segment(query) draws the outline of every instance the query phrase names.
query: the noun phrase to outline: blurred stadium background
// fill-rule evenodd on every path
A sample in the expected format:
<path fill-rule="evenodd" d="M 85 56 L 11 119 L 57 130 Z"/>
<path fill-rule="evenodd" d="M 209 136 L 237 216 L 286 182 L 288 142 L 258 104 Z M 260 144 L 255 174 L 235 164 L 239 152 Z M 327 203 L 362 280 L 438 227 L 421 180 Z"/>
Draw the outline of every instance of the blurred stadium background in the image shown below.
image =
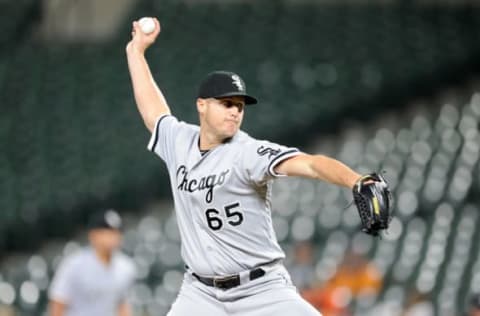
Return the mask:
<path fill-rule="evenodd" d="M 136 110 L 129 81 L 124 48 L 130 36 L 131 21 L 143 16 L 158 16 L 163 26 L 162 35 L 146 57 L 175 114 L 187 122 L 198 122 L 193 104 L 198 81 L 213 69 L 227 69 L 239 72 L 262 104 L 248 109 L 243 129 L 252 135 L 335 157 L 362 172 L 384 170 L 393 188 L 396 204 L 391 230 L 382 239 L 373 239 L 359 232 L 359 219 L 353 206 L 347 207 L 351 199 L 349 191 L 320 183 L 295 179 L 281 180 L 275 184 L 274 221 L 277 234 L 292 264 L 294 249 L 298 242 L 311 241 L 314 253 L 312 268 L 317 286 L 330 280 L 349 251 L 367 258 L 382 278 L 381 288 L 356 295 L 345 291 L 340 302 L 355 315 L 400 315 L 414 293 L 434 305 L 436 315 L 463 315 L 470 294 L 480 292 L 479 169 L 480 137 L 480 85 L 477 79 L 480 68 L 480 2 L 455 0 L 343 0 L 251 0 L 96 0 L 77 1 L 71 0 L 0 0 L 0 289 L 0 315 L 46 315 L 46 291 L 59 260 L 84 242 L 86 220 L 91 211 L 114 206 L 126 219 L 124 250 L 135 259 L 140 272 L 131 296 L 136 315 L 165 315 L 176 294 L 184 271 L 166 171 L 161 161 L 145 150 L 149 136 Z M 381 305 L 390 311 L 377 312 Z"/>

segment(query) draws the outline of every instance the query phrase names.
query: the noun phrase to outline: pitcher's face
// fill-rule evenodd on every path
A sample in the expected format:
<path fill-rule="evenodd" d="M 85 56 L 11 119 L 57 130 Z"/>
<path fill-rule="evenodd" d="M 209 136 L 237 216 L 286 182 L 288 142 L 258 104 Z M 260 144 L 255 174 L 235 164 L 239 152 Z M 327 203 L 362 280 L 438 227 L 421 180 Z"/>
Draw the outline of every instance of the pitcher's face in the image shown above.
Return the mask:
<path fill-rule="evenodd" d="M 230 138 L 234 136 L 240 128 L 243 120 L 245 102 L 243 97 L 233 96 L 234 97 L 201 99 L 197 100 L 199 114 L 202 122 L 203 117 L 204 128 L 206 128 L 222 139 Z"/>

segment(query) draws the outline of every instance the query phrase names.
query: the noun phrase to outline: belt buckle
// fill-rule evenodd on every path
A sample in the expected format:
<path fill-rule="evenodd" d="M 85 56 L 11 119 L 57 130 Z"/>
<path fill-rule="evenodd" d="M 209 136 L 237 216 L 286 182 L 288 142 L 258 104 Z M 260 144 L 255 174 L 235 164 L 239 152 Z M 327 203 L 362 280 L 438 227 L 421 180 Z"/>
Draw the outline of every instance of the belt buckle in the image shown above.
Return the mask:
<path fill-rule="evenodd" d="M 234 287 L 239 285 L 240 284 L 240 280 L 239 275 L 230 275 L 232 276 L 227 276 L 213 279 L 213 283 L 214 287 L 226 290 Z"/>

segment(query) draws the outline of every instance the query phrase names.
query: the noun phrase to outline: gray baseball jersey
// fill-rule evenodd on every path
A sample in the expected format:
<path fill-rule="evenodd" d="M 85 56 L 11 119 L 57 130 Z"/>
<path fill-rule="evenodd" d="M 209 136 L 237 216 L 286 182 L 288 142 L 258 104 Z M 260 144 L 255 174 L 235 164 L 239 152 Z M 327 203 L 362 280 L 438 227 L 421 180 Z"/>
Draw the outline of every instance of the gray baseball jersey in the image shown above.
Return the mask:
<path fill-rule="evenodd" d="M 96 256 L 92 248 L 87 248 L 64 259 L 57 270 L 49 291 L 49 295 L 50 299 L 67 304 L 66 316 L 111 316 L 118 315 L 118 307 L 127 297 L 128 292 L 135 279 L 136 270 L 132 260 L 121 253 L 115 253 L 109 266 L 102 264 Z"/>
<path fill-rule="evenodd" d="M 225 275 L 237 273 L 285 257 L 277 241 L 273 228 L 271 216 L 271 194 L 272 178 L 279 176 L 273 169 L 281 162 L 300 153 L 296 148 L 290 148 L 266 141 L 257 140 L 240 131 L 231 139 L 202 155 L 199 149 L 199 126 L 179 122 L 172 114 L 159 117 L 147 148 L 162 158 L 167 165 L 175 204 L 177 220 L 182 242 L 182 256 L 186 264 L 196 273 L 202 275 Z"/>

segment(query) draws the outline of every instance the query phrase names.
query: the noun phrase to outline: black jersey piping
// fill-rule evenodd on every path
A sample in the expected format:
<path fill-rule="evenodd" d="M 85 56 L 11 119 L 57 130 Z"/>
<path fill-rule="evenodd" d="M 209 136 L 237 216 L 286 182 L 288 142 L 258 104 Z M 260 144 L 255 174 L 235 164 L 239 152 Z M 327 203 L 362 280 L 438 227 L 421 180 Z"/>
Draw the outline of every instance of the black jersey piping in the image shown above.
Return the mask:
<path fill-rule="evenodd" d="M 285 156 L 288 156 L 295 153 L 299 153 L 301 152 L 297 149 L 291 149 L 293 150 L 289 150 L 281 154 L 273 159 L 268 166 L 267 170 L 270 175 L 275 176 L 271 171 L 272 170 L 271 168 L 281 161 L 282 160 L 284 160 L 281 158 L 289 158 Z"/>
<path fill-rule="evenodd" d="M 167 117 L 172 115 L 166 114 L 159 118 L 156 124 L 155 131 L 155 136 L 153 144 L 151 148 L 150 147 L 150 151 L 154 152 L 157 144 L 158 143 L 159 133 L 159 126 L 162 120 Z"/>

